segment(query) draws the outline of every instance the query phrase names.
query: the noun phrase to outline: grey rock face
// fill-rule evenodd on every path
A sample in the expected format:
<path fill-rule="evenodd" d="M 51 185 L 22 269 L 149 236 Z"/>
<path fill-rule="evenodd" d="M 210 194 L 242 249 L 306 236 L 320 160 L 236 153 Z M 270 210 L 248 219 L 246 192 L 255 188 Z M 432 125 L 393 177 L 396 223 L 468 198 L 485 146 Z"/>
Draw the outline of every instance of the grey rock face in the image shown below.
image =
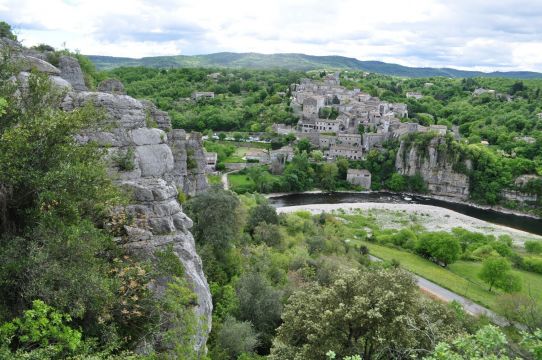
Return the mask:
<path fill-rule="evenodd" d="M 149 121 L 169 130 L 171 126 L 168 116 L 161 112 L 128 96 L 99 92 L 83 92 L 70 92 L 61 106 L 68 111 L 90 102 L 106 111 L 107 123 L 102 130 L 80 135 L 79 142 L 95 141 L 108 148 L 112 175 L 120 186 L 130 191 L 133 195 L 133 201 L 120 211 L 124 211 L 135 222 L 124 225 L 125 235 L 120 240 L 128 250 L 146 258 L 154 259 L 156 251 L 170 247 L 183 263 L 186 276 L 198 298 L 196 310 L 200 325 L 195 344 L 197 351 L 203 351 L 211 323 L 212 303 L 210 291 L 202 267 L 201 260 L 197 254 L 194 239 L 189 230 L 193 223 L 183 212 L 177 200 L 179 184 L 184 184 L 190 176 L 188 172 L 180 169 L 186 169 L 186 152 L 187 146 L 186 133 L 181 130 L 173 130 L 167 133 L 160 128 L 147 128 Z M 129 148 L 133 150 L 133 170 L 123 171 L 114 163 L 115 155 L 128 153 Z M 153 289 L 159 297 L 164 291 L 167 279 L 156 279 Z M 183 133 L 182 152 L 172 146 L 175 136 Z M 203 153 L 201 139 L 193 138 L 190 146 L 199 148 Z M 161 346 L 158 338 L 153 346 Z M 200 189 L 205 187 L 200 183 Z"/>
<path fill-rule="evenodd" d="M 54 66 L 47 62 L 41 59 L 31 56 L 20 56 L 21 71 L 28 71 L 35 70 L 51 75 L 57 76 L 61 74 L 60 70 Z"/>
<path fill-rule="evenodd" d="M 202 145 L 201 135 L 197 133 L 193 133 L 188 136 L 184 130 L 176 129 L 170 131 L 168 143 L 172 150 L 175 160 L 173 172 L 173 179 L 178 187 L 185 193 L 189 195 L 193 195 L 208 188 L 205 172 L 206 164 L 206 160 Z"/>
<path fill-rule="evenodd" d="M 123 85 L 119 80 L 113 79 L 108 79 L 101 81 L 97 88 L 97 91 L 102 92 L 113 93 L 111 94 L 125 95 L 126 93 Z"/>
<path fill-rule="evenodd" d="M 84 75 L 80 67 L 78 60 L 72 57 L 66 56 L 60 56 L 59 62 L 60 76 L 71 84 L 76 91 L 86 91 L 87 89 L 84 79 Z"/>
<path fill-rule="evenodd" d="M 469 194 L 469 178 L 464 174 L 458 173 L 453 170 L 453 163 L 448 159 L 446 155 L 438 150 L 438 146 L 445 138 L 434 138 L 423 152 L 414 145 L 408 148 L 402 140 L 396 157 L 395 168 L 401 175 L 413 176 L 419 173 L 426 182 L 429 192 L 435 195 L 446 196 L 461 199 L 466 199 Z M 470 164 L 465 164 L 468 168 Z"/>

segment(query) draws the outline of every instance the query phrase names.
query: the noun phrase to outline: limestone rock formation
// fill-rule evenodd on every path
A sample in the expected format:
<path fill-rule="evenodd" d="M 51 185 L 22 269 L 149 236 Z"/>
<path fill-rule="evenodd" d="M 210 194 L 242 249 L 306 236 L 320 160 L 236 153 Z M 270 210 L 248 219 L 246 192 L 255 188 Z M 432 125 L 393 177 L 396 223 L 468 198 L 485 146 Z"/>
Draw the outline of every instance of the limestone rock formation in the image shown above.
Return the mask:
<path fill-rule="evenodd" d="M 395 165 L 397 171 L 402 175 L 413 176 L 419 173 L 426 183 L 430 193 L 436 195 L 451 197 L 459 199 L 466 199 L 469 194 L 469 179 L 467 175 L 453 171 L 453 163 L 443 151 L 439 151 L 439 145 L 446 140 L 442 137 L 437 137 L 432 139 L 426 149 L 419 149 L 415 145 L 407 146 L 405 142 L 401 141 L 400 147 L 397 153 Z M 469 163 L 464 165 L 469 167 Z"/>
<path fill-rule="evenodd" d="M 113 94 L 125 95 L 127 93 L 126 92 L 123 85 L 119 80 L 113 79 L 107 79 L 100 82 L 100 83 L 97 88 L 97 91 L 101 92 L 105 92 Z"/>
<path fill-rule="evenodd" d="M 185 193 L 189 195 L 193 195 L 206 189 L 208 186 L 205 173 L 206 161 L 202 145 L 201 134 L 197 133 L 192 133 L 187 136 L 184 130 L 176 129 L 171 132 L 169 140 L 169 144 L 174 154 L 175 159 L 174 170 L 174 180 L 177 186 Z"/>
<path fill-rule="evenodd" d="M 133 195 L 133 202 L 122 210 L 135 222 L 124 226 L 125 234 L 119 239 L 127 249 L 152 260 L 156 251 L 170 246 L 183 263 L 186 275 L 198 299 L 197 314 L 201 322 L 196 344 L 198 351 L 204 348 L 208 331 L 210 331 L 212 306 L 211 294 L 202 269 L 201 261 L 196 251 L 193 237 L 189 230 L 193 223 L 183 212 L 177 198 L 179 184 L 185 184 L 184 176 L 188 176 L 189 172 L 177 171 L 187 167 L 184 152 L 169 146 L 175 142 L 189 143 L 183 130 L 171 130 L 169 134 L 164 129 L 148 127 L 149 123 L 160 124 L 166 129 L 171 129 L 169 118 L 157 110 L 149 111 L 149 106 L 129 96 L 98 92 L 83 92 L 70 92 L 63 101 L 62 108 L 68 111 L 90 102 L 106 111 L 108 123 L 102 131 L 89 132 L 80 136 L 79 141 L 84 142 L 93 140 L 108 148 L 112 175 L 120 186 L 129 190 Z M 166 279 L 157 279 L 154 290 L 159 294 L 163 291 Z M 128 169 L 119 162 L 120 157 L 132 165 Z"/>
<path fill-rule="evenodd" d="M 79 91 L 86 91 L 87 89 L 84 79 L 84 75 L 80 67 L 78 60 L 72 57 L 68 56 L 61 56 L 59 59 L 60 76 L 71 84 L 74 90 Z"/>
<path fill-rule="evenodd" d="M 21 65 L 21 71 L 29 71 L 34 70 L 45 73 L 51 75 L 57 76 L 61 74 L 61 71 L 57 68 L 49 63 L 43 60 L 36 57 L 30 56 L 20 56 L 19 64 Z"/>

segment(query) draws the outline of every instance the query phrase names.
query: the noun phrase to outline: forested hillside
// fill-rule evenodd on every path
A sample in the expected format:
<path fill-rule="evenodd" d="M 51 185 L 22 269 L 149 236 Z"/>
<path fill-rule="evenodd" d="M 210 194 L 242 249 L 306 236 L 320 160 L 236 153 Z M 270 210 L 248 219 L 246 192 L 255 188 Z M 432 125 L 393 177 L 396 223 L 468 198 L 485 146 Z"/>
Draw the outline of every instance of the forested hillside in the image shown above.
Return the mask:
<path fill-rule="evenodd" d="M 357 59 L 338 56 L 317 56 L 301 54 L 270 54 L 248 53 L 229 53 L 225 52 L 212 54 L 187 56 L 183 55 L 172 56 L 147 57 L 139 59 L 91 55 L 87 56 L 100 70 L 107 70 L 119 67 L 131 66 L 141 66 L 155 68 L 212 67 L 258 69 L 267 69 L 280 68 L 295 71 L 304 71 L 327 68 L 359 70 L 387 75 L 406 77 L 425 77 L 438 76 L 458 78 L 465 77 L 497 77 L 521 79 L 541 78 L 542 74 L 528 71 L 500 72 L 494 72 L 486 73 L 478 71 L 471 71 L 448 68 L 424 68 L 410 67 L 377 61 L 361 61 Z"/>

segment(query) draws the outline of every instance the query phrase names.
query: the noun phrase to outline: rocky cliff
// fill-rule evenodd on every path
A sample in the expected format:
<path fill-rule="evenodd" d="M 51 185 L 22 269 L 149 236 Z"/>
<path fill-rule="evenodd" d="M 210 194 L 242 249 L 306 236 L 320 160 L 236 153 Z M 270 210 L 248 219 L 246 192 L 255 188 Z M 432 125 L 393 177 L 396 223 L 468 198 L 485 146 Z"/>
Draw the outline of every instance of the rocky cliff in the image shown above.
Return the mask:
<path fill-rule="evenodd" d="M 47 73 L 56 85 L 67 92 L 61 106 L 63 110 L 70 111 L 91 102 L 106 114 L 106 122 L 101 129 L 81 134 L 78 140 L 82 143 L 94 141 L 107 149 L 111 175 L 117 184 L 133 196 L 128 206 L 116 210 L 134 221 L 124 223 L 121 235 L 117 239 L 128 251 L 145 258 L 153 260 L 157 250 L 171 247 L 184 266 L 186 277 L 198 298 L 196 310 L 200 324 L 195 346 L 198 351 L 203 350 L 211 327 L 212 302 L 209 287 L 202 269 L 202 263 L 196 251 L 194 239 L 190 231 L 192 222 L 183 212 L 177 198 L 179 191 L 194 194 L 207 188 L 207 183 L 204 175 L 205 161 L 200 135 L 188 135 L 182 130 L 172 130 L 170 120 L 166 113 L 155 108 L 151 103 L 139 101 L 129 96 L 120 94 L 118 86 L 105 85 L 102 90 L 110 89 L 114 93 L 85 91 L 83 75 L 76 59 L 64 57 L 60 60 L 61 70 L 41 59 L 23 54 L 25 70 L 37 69 Z M 153 290 L 159 295 L 163 292 L 167 279 L 156 279 Z M 23 71 L 19 77 L 23 79 L 29 75 Z M 159 338 L 155 343 L 141 346 L 155 346 L 159 344 Z"/>
<path fill-rule="evenodd" d="M 412 176 L 420 174 L 426 183 L 429 192 L 434 195 L 445 196 L 460 199 L 466 199 L 469 194 L 469 180 L 468 176 L 453 170 L 453 162 L 448 155 L 445 150 L 438 150 L 446 147 L 438 146 L 445 144 L 445 138 L 441 137 L 434 137 L 426 147 L 420 148 L 414 144 L 408 144 L 403 140 L 397 153 L 396 158 L 395 165 L 397 172 L 403 175 Z M 469 163 L 464 165 L 469 168 Z"/>

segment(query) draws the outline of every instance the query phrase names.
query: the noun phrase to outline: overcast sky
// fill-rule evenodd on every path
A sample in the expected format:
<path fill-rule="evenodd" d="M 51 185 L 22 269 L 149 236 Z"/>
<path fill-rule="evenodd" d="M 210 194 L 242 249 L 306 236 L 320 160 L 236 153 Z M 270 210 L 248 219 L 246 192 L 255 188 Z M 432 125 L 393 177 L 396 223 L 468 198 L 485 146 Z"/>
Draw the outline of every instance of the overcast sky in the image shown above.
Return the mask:
<path fill-rule="evenodd" d="M 58 48 L 65 43 L 67 48 L 87 54 L 135 57 L 183 54 L 187 55 L 211 53 L 224 51 L 273 53 L 292 52 L 316 55 L 340 55 L 365 60 L 379 60 L 413 66 L 451 67 L 484 70 L 525 70 L 542 71 L 542 0 L 334 0 L 326 1 L 304 0 L 83 0 L 0 0 L 0 18 L 13 26 L 20 40 L 27 46 L 46 43 Z"/>

